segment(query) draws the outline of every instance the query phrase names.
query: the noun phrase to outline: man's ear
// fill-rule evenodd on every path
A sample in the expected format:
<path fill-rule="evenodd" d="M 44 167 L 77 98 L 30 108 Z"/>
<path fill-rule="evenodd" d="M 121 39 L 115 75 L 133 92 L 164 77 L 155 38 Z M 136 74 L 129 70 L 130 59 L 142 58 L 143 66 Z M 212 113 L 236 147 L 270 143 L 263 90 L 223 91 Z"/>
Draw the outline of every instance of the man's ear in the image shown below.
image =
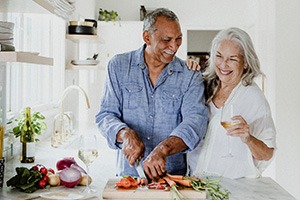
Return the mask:
<path fill-rule="evenodd" d="M 144 42 L 148 45 L 150 45 L 150 38 L 151 36 L 148 31 L 143 31 L 143 38 Z"/>

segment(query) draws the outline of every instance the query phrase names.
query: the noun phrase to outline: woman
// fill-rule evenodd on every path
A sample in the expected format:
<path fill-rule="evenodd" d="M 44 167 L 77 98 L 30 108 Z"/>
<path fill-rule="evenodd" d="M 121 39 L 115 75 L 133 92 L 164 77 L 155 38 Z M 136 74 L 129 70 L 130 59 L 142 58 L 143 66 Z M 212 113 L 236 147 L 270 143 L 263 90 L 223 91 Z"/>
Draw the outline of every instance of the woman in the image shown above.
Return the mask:
<path fill-rule="evenodd" d="M 219 32 L 213 40 L 210 55 L 209 66 L 203 75 L 206 81 L 207 104 L 209 107 L 209 124 L 205 138 L 201 144 L 193 152 L 189 153 L 189 159 L 190 175 L 194 175 L 199 177 L 208 176 L 220 176 L 234 179 L 244 177 L 259 177 L 263 171 L 269 164 L 276 148 L 275 139 L 276 133 L 269 105 L 262 92 L 253 79 L 259 75 L 263 75 L 260 69 L 260 63 L 255 51 L 250 36 L 244 31 L 237 28 L 230 28 Z M 220 117 L 221 111 L 228 112 L 233 104 L 238 114 L 231 119 L 240 122 L 226 129 L 221 126 L 220 121 Z M 230 148 L 232 156 L 226 156 Z"/>

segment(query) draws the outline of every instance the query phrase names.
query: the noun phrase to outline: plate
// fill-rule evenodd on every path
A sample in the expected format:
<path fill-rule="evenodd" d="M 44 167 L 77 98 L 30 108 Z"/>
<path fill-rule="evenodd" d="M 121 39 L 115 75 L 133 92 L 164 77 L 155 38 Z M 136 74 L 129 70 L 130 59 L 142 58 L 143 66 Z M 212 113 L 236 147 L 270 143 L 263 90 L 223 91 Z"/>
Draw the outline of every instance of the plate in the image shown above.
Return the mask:
<path fill-rule="evenodd" d="M 97 65 L 99 62 L 99 60 L 73 60 L 70 62 L 74 65 Z"/>
<path fill-rule="evenodd" d="M 40 197 L 47 199 L 56 200 L 75 200 L 83 198 L 85 196 L 76 193 L 64 192 L 48 192 L 50 193 L 46 193 L 40 194 Z"/>

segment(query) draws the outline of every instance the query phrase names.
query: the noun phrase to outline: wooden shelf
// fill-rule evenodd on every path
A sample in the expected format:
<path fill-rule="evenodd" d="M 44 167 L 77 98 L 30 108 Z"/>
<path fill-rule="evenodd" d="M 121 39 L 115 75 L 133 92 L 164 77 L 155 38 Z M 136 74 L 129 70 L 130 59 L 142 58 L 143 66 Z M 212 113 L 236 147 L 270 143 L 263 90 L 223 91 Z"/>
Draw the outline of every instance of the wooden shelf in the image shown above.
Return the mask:
<path fill-rule="evenodd" d="M 73 70 L 88 69 L 93 69 L 93 70 L 101 68 L 99 66 L 99 64 L 95 65 L 74 65 L 70 63 L 66 66 L 66 70 Z"/>
<path fill-rule="evenodd" d="M 19 62 L 35 64 L 48 65 L 53 65 L 53 58 L 38 56 L 38 53 L 26 52 L 19 52 L 7 51 L 3 51 L 1 52 L 0 53 L 0 62 Z"/>
<path fill-rule="evenodd" d="M 103 40 L 97 35 L 91 35 L 75 34 L 67 34 L 66 37 L 66 39 L 70 40 L 74 42 L 79 42 L 81 40 L 92 40 L 100 42 Z"/>

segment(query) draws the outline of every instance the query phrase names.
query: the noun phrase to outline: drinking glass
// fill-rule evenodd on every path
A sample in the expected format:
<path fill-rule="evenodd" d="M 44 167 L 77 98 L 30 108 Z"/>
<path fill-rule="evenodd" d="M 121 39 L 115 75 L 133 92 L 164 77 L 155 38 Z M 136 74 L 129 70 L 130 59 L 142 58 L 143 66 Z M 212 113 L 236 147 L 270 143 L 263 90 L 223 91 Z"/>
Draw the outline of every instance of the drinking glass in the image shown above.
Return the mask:
<path fill-rule="evenodd" d="M 98 157 L 98 146 L 97 139 L 96 135 L 92 134 L 86 134 L 80 136 L 78 154 L 79 159 L 83 161 L 83 162 L 86 166 L 87 177 L 90 177 L 89 176 L 89 167 L 92 162 Z M 95 190 L 90 188 L 89 183 L 89 179 L 87 178 L 87 182 L 86 187 L 84 192 L 87 193 L 94 193 L 97 191 Z"/>
<path fill-rule="evenodd" d="M 223 106 L 222 110 L 221 111 L 221 124 L 226 130 L 230 127 L 236 124 L 240 123 L 240 121 L 238 120 L 232 120 L 232 117 L 236 115 L 235 114 L 234 105 L 232 104 L 228 106 L 230 107 Z M 230 158 L 233 157 L 232 151 L 231 148 L 231 136 L 228 135 L 227 138 L 227 148 L 228 150 L 226 155 L 222 156 L 222 157 L 226 158 Z"/>

